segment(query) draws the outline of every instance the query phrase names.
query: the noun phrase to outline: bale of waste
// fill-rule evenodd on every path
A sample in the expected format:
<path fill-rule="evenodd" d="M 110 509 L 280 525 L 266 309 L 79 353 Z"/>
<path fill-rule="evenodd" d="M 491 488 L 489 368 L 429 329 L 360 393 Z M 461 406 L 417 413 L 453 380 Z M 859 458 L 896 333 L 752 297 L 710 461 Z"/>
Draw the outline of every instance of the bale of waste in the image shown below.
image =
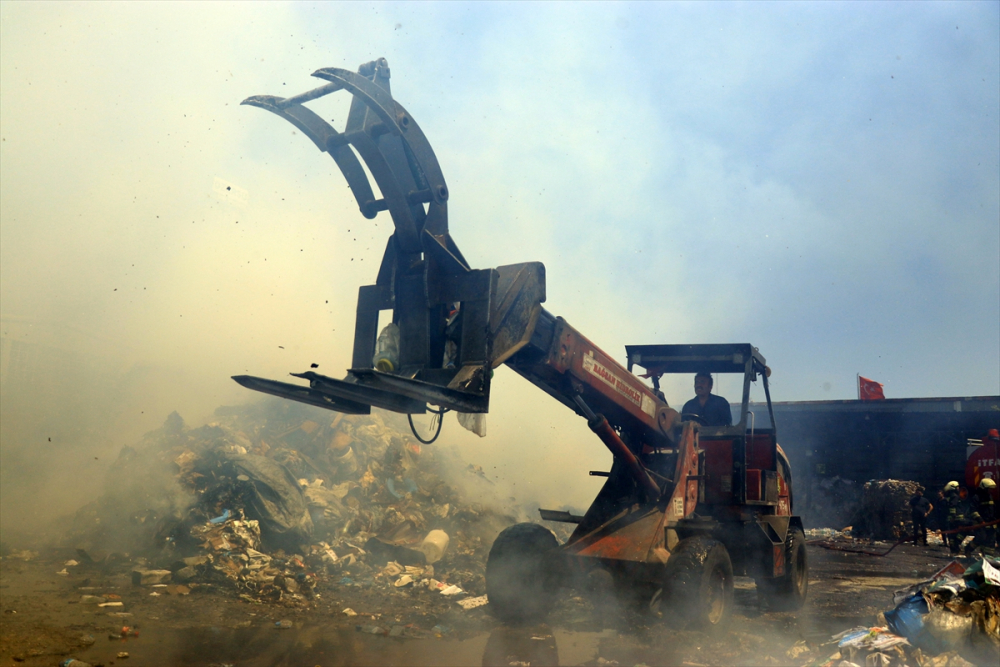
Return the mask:
<path fill-rule="evenodd" d="M 851 523 L 854 536 L 878 540 L 898 540 L 912 535 L 912 524 L 909 500 L 918 491 L 923 492 L 923 487 L 916 482 L 890 479 L 870 481 L 864 484 L 860 501 Z"/>

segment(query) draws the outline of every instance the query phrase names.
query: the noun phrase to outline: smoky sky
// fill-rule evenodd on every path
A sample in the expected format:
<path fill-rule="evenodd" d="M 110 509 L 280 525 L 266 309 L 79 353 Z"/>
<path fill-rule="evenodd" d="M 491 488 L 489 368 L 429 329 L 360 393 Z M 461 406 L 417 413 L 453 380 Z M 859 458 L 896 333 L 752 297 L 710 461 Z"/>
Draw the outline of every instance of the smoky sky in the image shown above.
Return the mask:
<path fill-rule="evenodd" d="M 450 232 L 475 268 L 537 260 L 547 266 L 548 307 L 620 360 L 631 343 L 751 342 L 773 367 L 772 396 L 779 401 L 854 398 L 856 372 L 884 383 L 887 397 L 996 395 L 1000 387 L 1000 5 L 993 3 L 294 3 L 3 3 L 0 7 L 0 294 L 5 398 L 26 397 L 3 413 L 5 475 L 54 473 L 62 464 L 98 477 L 116 450 L 176 409 L 195 424 L 219 405 L 250 398 L 228 376 L 245 372 L 276 378 L 310 367 L 339 378 L 349 365 L 357 287 L 372 282 L 392 223 L 384 212 L 374 222 L 363 219 L 334 163 L 281 119 L 238 103 L 252 94 L 292 95 L 323 83 L 308 75 L 325 65 L 351 68 L 383 55 L 390 61 L 394 97 L 417 119 L 435 150 L 450 188 Z M 596 488 L 586 469 L 606 469 L 609 457 L 579 419 L 511 372 L 498 371 L 486 439 L 478 440 L 447 419 L 440 446 L 456 446 L 514 492 L 551 505 L 587 502 Z M 342 129 L 349 101 L 343 93 L 311 106 Z M 672 405 L 690 398 L 690 378 L 666 384 Z"/>

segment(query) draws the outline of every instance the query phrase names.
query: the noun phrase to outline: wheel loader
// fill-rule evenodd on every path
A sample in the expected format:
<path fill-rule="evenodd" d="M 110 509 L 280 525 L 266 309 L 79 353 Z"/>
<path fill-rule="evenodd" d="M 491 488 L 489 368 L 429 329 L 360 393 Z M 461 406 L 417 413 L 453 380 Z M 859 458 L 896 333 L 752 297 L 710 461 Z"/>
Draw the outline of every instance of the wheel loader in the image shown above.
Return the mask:
<path fill-rule="evenodd" d="M 357 69 L 323 68 L 312 74 L 326 83 L 294 97 L 252 96 L 242 103 L 267 110 L 291 123 L 338 164 L 364 217 L 372 219 L 386 211 L 394 224 L 374 284 L 359 287 L 351 368 L 340 379 L 309 371 L 290 374 L 304 382 L 283 382 L 245 375 L 233 379 L 250 389 L 349 414 L 369 414 L 372 406 L 408 415 L 451 411 L 472 416 L 488 412 L 493 371 L 503 364 L 583 418 L 614 457 L 610 470 L 590 472 L 607 480 L 584 515 L 540 509 L 541 520 L 575 523 L 575 530 L 563 545 L 541 524 L 521 523 L 500 532 L 488 556 L 486 583 L 490 610 L 503 621 L 541 620 L 554 605 L 559 588 L 597 579 L 655 611 L 672 609 L 677 618 L 704 628 L 722 627 L 732 610 L 734 575 L 754 577 L 761 600 L 771 609 L 794 609 L 803 605 L 807 590 L 807 564 L 802 522 L 793 512 L 791 467 L 777 442 L 768 384 L 769 369 L 758 349 L 748 344 L 675 344 L 626 346 L 627 368 L 603 351 L 565 320 L 545 310 L 545 267 L 537 261 L 475 270 L 448 234 L 448 188 L 433 149 L 412 115 L 391 96 L 389 63 L 380 58 Z M 663 374 L 740 373 L 744 394 L 735 426 L 706 426 L 698 415 L 682 415 L 668 405 L 658 385 Z M 341 133 L 304 104 L 342 90 L 353 96 L 345 127 Z M 762 381 L 769 415 L 766 427 L 758 427 L 748 407 L 751 383 Z M 379 332 L 379 313 L 392 310 L 392 322 Z M 368 173 L 382 195 L 376 198 Z"/>

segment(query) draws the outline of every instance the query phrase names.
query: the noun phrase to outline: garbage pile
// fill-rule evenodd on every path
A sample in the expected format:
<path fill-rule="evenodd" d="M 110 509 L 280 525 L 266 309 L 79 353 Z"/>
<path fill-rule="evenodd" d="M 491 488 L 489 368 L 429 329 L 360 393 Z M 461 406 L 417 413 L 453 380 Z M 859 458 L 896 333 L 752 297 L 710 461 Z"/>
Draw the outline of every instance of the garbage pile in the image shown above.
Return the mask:
<path fill-rule="evenodd" d="M 825 667 L 846 667 L 912 665 L 919 667 L 964 667 L 975 664 L 1000 664 L 1000 560 L 986 558 L 975 562 L 967 568 L 955 560 L 926 581 L 896 592 L 893 600 L 895 608 L 883 614 L 886 625 L 872 628 L 859 627 L 844 631 L 832 638 L 837 644 L 837 652 L 819 664 Z"/>
<path fill-rule="evenodd" d="M 909 501 L 912 496 L 919 491 L 923 493 L 923 487 L 915 482 L 888 479 L 868 481 L 864 484 L 859 505 L 851 521 L 853 536 L 877 540 L 896 540 L 905 538 L 911 535 L 913 529 Z"/>
<path fill-rule="evenodd" d="M 502 528 L 518 520 L 518 510 L 509 504 L 468 502 L 468 498 L 493 487 L 481 467 L 462 462 L 456 454 L 415 442 L 400 416 L 378 411 L 368 416 L 348 416 L 285 401 L 268 399 L 245 406 L 219 408 L 212 423 L 192 429 L 175 413 L 134 447 L 125 447 L 112 468 L 106 493 L 76 514 L 69 540 L 89 557 L 126 552 L 134 565 L 133 581 L 195 585 L 208 583 L 232 587 L 247 601 L 272 601 L 295 606 L 309 603 L 320 580 L 345 585 L 383 583 L 394 588 L 421 586 L 470 601 L 473 608 L 485 591 L 485 561 L 491 541 Z"/>

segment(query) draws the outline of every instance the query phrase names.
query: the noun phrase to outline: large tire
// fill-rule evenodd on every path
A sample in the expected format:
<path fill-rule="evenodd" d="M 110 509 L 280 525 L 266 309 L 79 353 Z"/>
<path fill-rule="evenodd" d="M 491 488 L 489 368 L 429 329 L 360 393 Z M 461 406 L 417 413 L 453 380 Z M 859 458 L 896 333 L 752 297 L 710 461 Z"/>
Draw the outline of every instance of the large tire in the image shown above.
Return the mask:
<path fill-rule="evenodd" d="M 719 542 L 704 535 L 683 539 L 673 551 L 665 567 L 662 596 L 667 606 L 667 616 L 671 624 L 677 624 L 703 630 L 714 630 L 724 628 L 728 623 L 734 604 L 733 586 L 734 582 L 732 564 L 726 548 Z"/>
<path fill-rule="evenodd" d="M 507 623 L 525 623 L 536 622 L 544 618 L 552 609 L 559 586 L 556 553 L 558 543 L 553 533 L 541 525 L 530 523 L 521 523 L 510 527 L 501 532 L 493 544 L 488 557 L 486 569 L 486 586 L 490 609 L 497 618 Z"/>
<path fill-rule="evenodd" d="M 771 579 L 757 579 L 756 584 L 759 598 L 770 611 L 794 611 L 800 609 L 805 603 L 808 587 L 808 566 L 804 533 L 800 528 L 790 528 L 786 540 L 786 550 L 785 554 L 786 572 L 782 577 Z"/>

